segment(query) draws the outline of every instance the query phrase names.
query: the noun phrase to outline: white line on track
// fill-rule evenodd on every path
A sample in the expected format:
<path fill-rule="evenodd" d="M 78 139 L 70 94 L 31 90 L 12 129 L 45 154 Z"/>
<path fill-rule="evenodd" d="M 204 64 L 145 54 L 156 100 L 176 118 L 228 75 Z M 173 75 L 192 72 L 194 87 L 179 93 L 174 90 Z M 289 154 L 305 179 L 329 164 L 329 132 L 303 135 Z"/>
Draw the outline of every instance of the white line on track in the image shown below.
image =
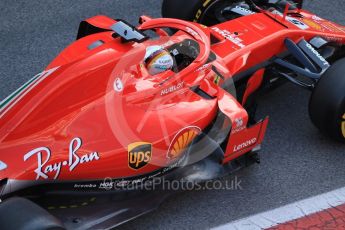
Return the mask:
<path fill-rule="evenodd" d="M 280 224 L 288 222 L 331 208 L 339 206 L 345 204 L 345 187 L 309 198 L 274 209 L 245 218 L 237 220 L 221 226 L 211 229 L 216 230 L 254 230 L 271 228 Z"/>

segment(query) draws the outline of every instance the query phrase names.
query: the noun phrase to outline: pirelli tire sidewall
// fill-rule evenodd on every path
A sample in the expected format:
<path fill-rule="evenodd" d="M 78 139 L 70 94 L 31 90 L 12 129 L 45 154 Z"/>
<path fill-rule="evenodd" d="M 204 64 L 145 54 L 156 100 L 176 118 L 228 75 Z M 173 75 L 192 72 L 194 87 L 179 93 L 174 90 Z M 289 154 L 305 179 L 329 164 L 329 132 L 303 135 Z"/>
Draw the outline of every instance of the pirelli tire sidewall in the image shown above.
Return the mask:
<path fill-rule="evenodd" d="M 335 139 L 345 143 L 345 97 L 345 58 L 342 58 L 333 64 L 326 72 L 321 78 L 317 84 L 311 96 L 309 106 L 309 114 L 311 119 L 315 126 L 321 130 L 325 134 Z"/>
<path fill-rule="evenodd" d="M 176 18 L 191 21 L 199 22 L 199 21 L 201 17 L 209 6 L 213 3 L 217 1 L 218 0 L 165 0 L 163 1 L 162 10 L 162 16 L 166 18 Z"/>
<path fill-rule="evenodd" d="M 212 4 L 221 1 L 225 0 L 163 0 L 162 9 L 162 16 L 166 18 L 174 18 L 191 21 L 198 22 L 201 20 L 206 11 Z M 299 0 L 295 0 L 290 2 L 296 2 L 301 9 L 303 1 Z M 267 1 L 259 0 L 254 1 L 260 6 Z M 226 0 L 229 2 L 237 2 L 234 0 Z"/>

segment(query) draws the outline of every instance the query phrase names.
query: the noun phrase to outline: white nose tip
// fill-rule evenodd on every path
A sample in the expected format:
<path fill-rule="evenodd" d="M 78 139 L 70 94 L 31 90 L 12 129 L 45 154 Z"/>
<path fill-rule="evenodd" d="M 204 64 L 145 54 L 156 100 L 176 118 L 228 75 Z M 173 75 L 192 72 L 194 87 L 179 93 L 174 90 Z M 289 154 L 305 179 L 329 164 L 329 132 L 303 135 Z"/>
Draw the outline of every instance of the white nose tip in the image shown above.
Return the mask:
<path fill-rule="evenodd" d="M 4 162 L 0 161 L 0 171 L 6 169 L 7 167 L 7 166 Z"/>

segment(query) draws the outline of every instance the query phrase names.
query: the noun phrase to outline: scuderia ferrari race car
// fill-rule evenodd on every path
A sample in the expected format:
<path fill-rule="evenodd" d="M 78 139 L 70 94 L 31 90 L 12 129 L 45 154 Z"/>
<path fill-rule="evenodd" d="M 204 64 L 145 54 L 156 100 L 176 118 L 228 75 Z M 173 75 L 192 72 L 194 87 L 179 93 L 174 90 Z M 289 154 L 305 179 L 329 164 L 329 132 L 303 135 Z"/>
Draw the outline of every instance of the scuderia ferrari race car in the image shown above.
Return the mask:
<path fill-rule="evenodd" d="M 256 116 L 257 99 L 263 93 L 289 82 L 311 92 L 309 108 L 311 120 L 321 132 L 337 141 L 345 142 L 345 27 L 326 20 L 302 9 L 302 1 L 164 0 L 162 15 L 169 18 L 153 19 L 147 16 L 140 17 L 139 25 L 135 27 L 123 20 L 109 18 L 105 16 L 96 16 L 81 22 L 76 41 L 59 54 L 46 69 L 0 103 L 0 229 L 109 229 L 154 209 L 169 195 L 177 191 L 164 188 L 169 182 L 178 181 L 183 185 L 187 183 L 202 183 L 221 177 L 253 163 L 259 162 L 258 152 L 263 141 L 269 118 Z"/>

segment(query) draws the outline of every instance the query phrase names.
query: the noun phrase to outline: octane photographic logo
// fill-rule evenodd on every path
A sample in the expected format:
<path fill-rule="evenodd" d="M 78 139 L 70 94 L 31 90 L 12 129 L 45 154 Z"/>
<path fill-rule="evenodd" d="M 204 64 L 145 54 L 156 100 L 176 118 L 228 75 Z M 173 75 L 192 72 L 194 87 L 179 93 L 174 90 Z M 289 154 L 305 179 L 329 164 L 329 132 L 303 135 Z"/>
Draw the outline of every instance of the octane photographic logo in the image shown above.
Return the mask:
<path fill-rule="evenodd" d="M 137 44 L 129 51 L 123 55 L 114 68 L 109 78 L 105 100 L 106 113 L 109 125 L 115 138 L 128 153 L 128 167 L 133 170 L 138 171 L 149 165 L 157 166 L 162 169 L 167 168 L 171 169 L 171 165 L 178 167 L 176 160 L 189 153 L 188 164 L 192 164 L 205 158 L 215 151 L 216 147 L 212 146 L 196 150 L 192 154 L 188 151 L 194 139 L 198 137 L 198 145 L 208 141 L 208 137 L 202 131 L 202 127 L 196 123 L 201 119 L 195 115 L 192 120 L 187 111 L 193 112 L 190 101 L 200 101 L 195 99 L 197 95 L 191 89 L 194 85 L 189 84 L 190 79 L 182 78 L 180 72 L 176 71 L 176 65 L 174 71 L 168 71 L 155 75 L 149 74 L 144 61 L 147 47 L 159 45 L 163 48 L 168 49 L 181 41 L 174 40 L 170 37 L 161 37 L 154 39 L 148 40 L 141 44 Z M 212 65 L 202 66 L 206 63 L 200 63 L 200 66 L 189 72 L 188 77 L 195 75 L 195 79 L 209 78 Z M 174 57 L 178 55 L 195 58 L 195 47 L 188 46 L 183 49 L 170 48 L 170 54 Z M 231 85 L 232 95 L 236 94 L 234 84 L 229 81 L 226 85 Z M 214 124 L 219 124 L 222 116 L 215 116 Z M 219 76 L 215 72 L 214 77 Z"/>
<path fill-rule="evenodd" d="M 242 184 L 242 180 L 236 176 L 226 180 L 216 179 L 212 180 L 208 180 L 204 182 L 192 181 L 185 180 L 183 179 L 169 180 L 163 177 L 153 177 L 147 180 L 140 179 L 136 180 L 115 180 L 109 177 L 105 178 L 99 185 L 97 189 L 109 191 L 111 190 L 128 191 L 140 191 L 138 190 L 151 191 L 157 190 L 164 191 L 185 191 L 218 190 L 227 190 L 232 191 L 239 190 L 243 190 Z M 85 185 L 75 185 L 75 187 L 90 188 L 90 186 L 95 189 L 95 185 L 91 184 Z"/>

